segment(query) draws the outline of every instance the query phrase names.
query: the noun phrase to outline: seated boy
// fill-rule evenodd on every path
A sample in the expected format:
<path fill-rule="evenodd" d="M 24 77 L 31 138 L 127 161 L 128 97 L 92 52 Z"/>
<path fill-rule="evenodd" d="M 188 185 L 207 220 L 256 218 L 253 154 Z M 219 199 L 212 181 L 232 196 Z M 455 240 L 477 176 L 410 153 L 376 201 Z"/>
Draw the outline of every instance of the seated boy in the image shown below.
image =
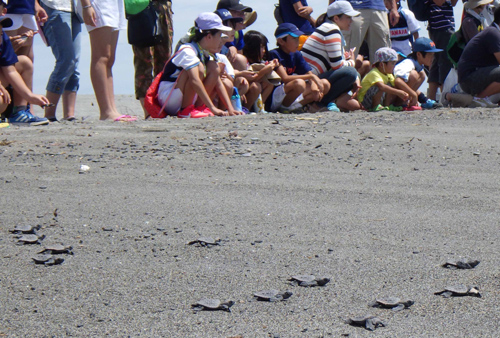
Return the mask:
<path fill-rule="evenodd" d="M 179 51 L 167 62 L 158 90 L 158 101 L 164 108 L 166 114 L 184 118 L 199 118 L 214 115 L 223 116 L 240 114 L 233 109 L 221 79 L 219 66 L 213 58 L 215 53 L 219 53 L 223 32 L 228 32 L 233 29 L 223 25 L 220 17 L 213 13 L 206 12 L 200 14 L 195 21 L 195 35 L 192 42 L 180 46 Z M 229 111 L 224 111 L 216 107 L 212 99 L 217 94 Z"/>
<path fill-rule="evenodd" d="M 321 101 L 324 94 L 329 92 L 330 84 L 327 79 L 321 79 L 313 73 L 311 67 L 305 60 L 302 55 L 298 50 L 299 42 L 299 36 L 303 34 L 296 26 L 290 23 L 284 23 L 279 25 L 275 32 L 278 48 L 274 49 L 269 52 L 270 59 L 278 59 L 280 66 L 275 70 L 285 84 L 284 89 L 286 94 L 291 94 L 287 97 L 285 96 L 282 103 L 284 110 L 288 106 L 293 103 L 292 99 L 296 93 L 302 94 L 300 101 L 296 103 L 294 107 L 300 108 L 310 103 Z"/>
<path fill-rule="evenodd" d="M 33 94 L 31 90 L 33 77 L 33 65 L 30 59 L 26 56 L 16 56 L 10 40 L 5 32 L 3 32 L 3 27 L 10 27 L 13 21 L 9 18 L 4 18 L 0 23 L 0 80 L 1 84 L 0 91 L 1 95 L 0 104 L 0 111 L 4 112 L 11 99 L 4 87 L 12 85 L 14 93 L 12 98 L 14 107 L 12 112 L 7 117 L 10 123 L 24 125 L 45 125 L 50 123 L 47 119 L 34 116 L 31 112 L 28 103 L 43 106 L 50 104 L 48 99 L 41 95 Z M 0 1 L 0 15 L 2 16 L 6 14 L 5 1 Z"/>
<path fill-rule="evenodd" d="M 426 77 L 423 65 L 424 66 L 430 67 L 434 57 L 434 53 L 440 52 L 444 51 L 441 49 L 437 49 L 430 38 L 423 37 L 416 39 L 413 45 L 413 53 L 406 59 L 397 64 L 394 69 L 395 81 L 395 87 L 404 91 L 409 94 L 410 98 L 409 107 L 416 106 L 418 101 L 423 109 L 431 109 L 440 107 L 441 105 L 435 101 L 427 98 L 419 89 Z"/>
<path fill-rule="evenodd" d="M 365 109 L 372 111 L 388 110 L 401 111 L 402 107 L 393 104 L 398 96 L 405 104 L 409 97 L 408 93 L 402 90 L 394 88 L 394 80 L 393 71 L 398 58 L 397 52 L 392 49 L 387 47 L 379 48 L 375 53 L 373 62 L 374 68 L 365 76 L 361 82 L 361 88 L 358 95 L 358 99 Z"/>

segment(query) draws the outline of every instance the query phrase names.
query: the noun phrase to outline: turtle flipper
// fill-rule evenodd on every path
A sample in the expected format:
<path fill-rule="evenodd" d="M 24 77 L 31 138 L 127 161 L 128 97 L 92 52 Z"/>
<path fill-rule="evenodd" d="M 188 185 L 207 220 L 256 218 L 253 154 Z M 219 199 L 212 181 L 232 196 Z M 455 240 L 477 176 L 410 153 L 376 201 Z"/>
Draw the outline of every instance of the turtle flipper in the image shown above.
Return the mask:
<path fill-rule="evenodd" d="M 405 307 L 405 305 L 403 304 L 399 304 L 391 309 L 393 310 L 391 311 L 395 311 L 395 312 L 403 310 Z"/>

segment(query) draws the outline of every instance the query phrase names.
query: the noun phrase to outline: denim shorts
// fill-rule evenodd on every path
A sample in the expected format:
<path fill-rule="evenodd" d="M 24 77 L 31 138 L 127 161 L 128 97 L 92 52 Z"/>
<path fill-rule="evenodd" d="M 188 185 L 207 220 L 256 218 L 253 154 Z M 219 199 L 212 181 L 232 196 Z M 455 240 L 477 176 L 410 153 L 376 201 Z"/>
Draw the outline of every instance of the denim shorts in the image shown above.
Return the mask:
<path fill-rule="evenodd" d="M 80 46 L 82 25 L 75 13 L 56 10 L 42 4 L 41 5 L 47 13 L 48 19 L 43 28 L 43 32 L 51 49 L 56 61 L 54 69 L 49 78 L 47 85 L 46 90 L 57 94 L 61 94 L 65 91 L 71 91 L 76 92 L 79 87 L 79 77 L 78 64 L 80 56 Z"/>

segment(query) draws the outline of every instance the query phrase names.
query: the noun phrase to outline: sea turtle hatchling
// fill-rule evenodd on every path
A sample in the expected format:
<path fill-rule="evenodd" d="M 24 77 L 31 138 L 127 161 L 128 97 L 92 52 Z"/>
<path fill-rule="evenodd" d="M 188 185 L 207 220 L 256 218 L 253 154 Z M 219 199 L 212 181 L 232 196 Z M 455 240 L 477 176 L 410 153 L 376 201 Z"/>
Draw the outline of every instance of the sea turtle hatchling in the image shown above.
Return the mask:
<path fill-rule="evenodd" d="M 188 242 L 188 245 L 193 245 L 201 247 L 207 247 L 209 248 L 216 245 L 220 245 L 220 239 L 215 239 L 211 237 L 200 237 L 194 241 Z"/>
<path fill-rule="evenodd" d="M 53 257 L 52 255 L 48 254 L 40 254 L 33 257 L 32 256 L 32 260 L 36 263 L 34 264 L 42 264 L 48 266 L 61 264 L 64 260 L 63 258 L 57 257 Z"/>
<path fill-rule="evenodd" d="M 323 286 L 327 284 L 330 280 L 329 278 L 321 277 L 317 277 L 313 275 L 294 275 L 288 280 L 291 281 L 292 286 L 293 285 L 297 285 L 305 287 Z"/>
<path fill-rule="evenodd" d="M 41 243 L 39 242 L 45 238 L 44 234 L 43 236 L 39 236 L 34 234 L 24 234 L 26 235 L 17 236 L 18 240 L 18 244 L 39 244 Z"/>
<path fill-rule="evenodd" d="M 220 300 L 216 299 L 203 298 L 195 303 L 196 304 L 192 304 L 192 307 L 194 312 L 198 312 L 204 310 L 211 311 L 220 310 L 224 311 L 231 312 L 230 308 L 234 305 L 234 301 L 230 301 L 222 302 Z"/>
<path fill-rule="evenodd" d="M 392 309 L 394 311 L 399 311 L 408 308 L 414 304 L 414 300 L 401 300 L 400 298 L 394 297 L 386 297 L 382 298 L 378 298 L 369 305 L 373 307 L 386 308 Z"/>
<path fill-rule="evenodd" d="M 445 289 L 434 293 L 436 295 L 440 295 L 444 297 L 444 298 L 448 298 L 453 296 L 455 297 L 470 296 L 482 298 L 478 288 L 473 286 L 469 287 L 466 287 L 468 286 L 461 284 L 457 284 L 459 285 L 454 285 L 445 287 Z"/>
<path fill-rule="evenodd" d="M 265 290 L 253 293 L 256 300 L 261 301 L 267 301 L 271 302 L 282 301 L 288 299 L 291 295 L 292 297 L 293 293 L 289 291 L 282 291 L 272 289 L 268 290 Z"/>
<path fill-rule="evenodd" d="M 35 234 L 36 230 L 37 230 L 41 227 L 38 225 L 39 226 L 25 225 L 18 225 L 9 231 L 12 233 L 21 234 Z"/>
<path fill-rule="evenodd" d="M 382 320 L 375 316 L 370 315 L 366 315 L 364 316 L 356 317 L 352 317 L 346 320 L 346 323 L 353 326 L 357 326 L 366 328 L 368 330 L 373 331 L 377 328 L 380 327 L 384 327 L 386 326 L 384 322 Z"/>
<path fill-rule="evenodd" d="M 45 246 L 43 250 L 39 252 L 40 254 L 44 253 L 51 254 L 68 254 L 72 255 L 73 254 L 71 246 L 66 246 L 62 244 L 53 244 L 51 245 Z"/>
<path fill-rule="evenodd" d="M 468 260 L 470 261 L 464 260 L 459 260 L 455 261 L 448 261 L 444 264 L 442 266 L 446 268 L 453 269 L 472 269 L 476 267 L 480 262 L 481 261 L 475 260 Z"/>

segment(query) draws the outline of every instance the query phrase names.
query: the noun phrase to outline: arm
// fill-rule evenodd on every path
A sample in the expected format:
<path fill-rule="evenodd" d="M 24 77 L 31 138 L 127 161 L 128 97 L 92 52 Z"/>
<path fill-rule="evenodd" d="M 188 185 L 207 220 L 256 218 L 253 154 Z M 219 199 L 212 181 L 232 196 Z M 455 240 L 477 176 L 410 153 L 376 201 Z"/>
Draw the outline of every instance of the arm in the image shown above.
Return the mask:
<path fill-rule="evenodd" d="M 457 4 L 458 0 L 451 0 L 451 4 L 454 8 L 456 4 Z"/>
<path fill-rule="evenodd" d="M 494 53 L 495 58 L 496 58 L 498 63 L 500 64 L 500 52 L 495 52 L 497 53 Z"/>
<path fill-rule="evenodd" d="M 350 58 L 352 58 L 352 53 L 349 53 L 350 57 L 348 60 L 344 59 L 344 55 L 342 55 L 342 46 L 341 44 L 342 38 L 338 30 L 334 30 L 334 31 L 323 39 L 331 42 L 324 44 L 326 52 L 330 61 L 330 67 L 334 70 L 341 68 L 345 66 L 349 66 L 354 67 L 356 62 Z"/>
<path fill-rule="evenodd" d="M 417 105 L 418 100 L 418 96 L 416 92 L 411 89 L 403 79 L 399 77 L 395 79 L 395 87 L 409 94 L 410 98 L 409 106 L 413 106 Z"/>
<path fill-rule="evenodd" d="M 405 100 L 405 101 L 409 99 L 409 95 L 405 91 L 391 87 L 392 86 L 387 85 L 382 82 L 376 82 L 375 84 L 379 89 L 380 90 L 388 94 L 390 94 L 395 95 L 399 97 L 403 100 Z"/>
<path fill-rule="evenodd" d="M 38 22 L 43 23 L 47 22 L 48 16 L 45 10 L 42 8 L 37 0 L 35 0 L 35 16 Z"/>
<path fill-rule="evenodd" d="M 30 103 L 36 105 L 41 105 L 39 106 L 50 104 L 49 100 L 45 97 L 41 95 L 37 95 L 32 92 L 26 85 L 20 74 L 19 74 L 14 65 L 9 65 L 11 66 L 2 67 L 1 70 L 4 76 L 14 89 L 21 97 Z"/>
<path fill-rule="evenodd" d="M 389 14 L 390 24 L 391 26 L 395 26 L 399 21 L 400 16 L 397 9 L 396 0 L 391 0 L 390 3 L 391 3 L 390 8 L 391 6 Z"/>
<path fill-rule="evenodd" d="M 293 6 L 295 11 L 299 16 L 308 20 L 314 28 L 316 25 L 316 21 L 315 19 L 311 17 L 311 15 L 313 11 L 312 7 L 308 6 L 303 6 L 301 2 L 302 1 L 298 1 L 293 4 Z"/>
<path fill-rule="evenodd" d="M 83 11 L 83 15 L 84 23 L 91 26 L 96 26 L 96 21 L 97 17 L 94 9 L 91 5 L 89 0 L 80 0 L 82 5 Z"/>
<path fill-rule="evenodd" d="M 234 107 L 233 107 L 229 96 L 223 83 L 221 79 L 219 78 L 216 86 L 216 90 L 217 94 L 222 101 L 226 107 L 228 111 L 228 114 L 223 114 L 226 115 L 232 116 L 237 115 L 241 115 L 242 113 L 243 112 L 238 112 L 234 110 Z"/>

